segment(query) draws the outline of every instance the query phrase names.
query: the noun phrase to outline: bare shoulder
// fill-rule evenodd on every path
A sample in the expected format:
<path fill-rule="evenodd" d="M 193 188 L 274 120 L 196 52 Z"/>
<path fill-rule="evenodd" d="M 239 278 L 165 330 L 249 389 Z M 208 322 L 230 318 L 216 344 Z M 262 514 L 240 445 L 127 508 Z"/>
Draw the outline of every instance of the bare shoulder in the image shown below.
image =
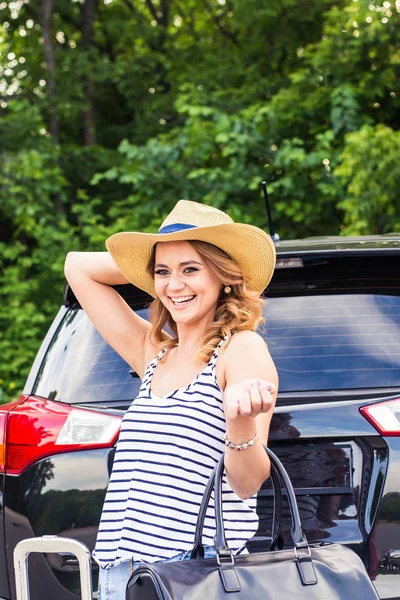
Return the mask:
<path fill-rule="evenodd" d="M 224 353 L 227 358 L 232 359 L 238 358 L 243 359 L 244 355 L 243 353 L 249 353 L 253 357 L 259 353 L 268 354 L 269 356 L 269 351 L 266 343 L 260 334 L 254 331 L 246 330 L 234 334 L 226 348 Z"/>
<path fill-rule="evenodd" d="M 278 385 L 278 376 L 276 368 L 265 341 L 257 332 L 251 331 L 243 331 L 234 334 L 223 353 L 222 359 L 225 375 L 225 381 L 229 384 L 237 383 L 247 379 L 257 378 L 264 379 Z"/>

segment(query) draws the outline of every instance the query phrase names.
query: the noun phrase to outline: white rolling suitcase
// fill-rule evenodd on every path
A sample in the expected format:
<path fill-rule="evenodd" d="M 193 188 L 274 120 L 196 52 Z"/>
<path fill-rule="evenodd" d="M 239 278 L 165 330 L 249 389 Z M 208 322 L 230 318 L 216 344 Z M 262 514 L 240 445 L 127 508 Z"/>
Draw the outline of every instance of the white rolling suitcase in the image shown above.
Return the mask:
<path fill-rule="evenodd" d="M 25 539 L 18 543 L 14 550 L 14 564 L 16 587 L 16 594 L 17 600 L 30 600 L 29 582 L 28 575 L 28 562 L 29 554 L 33 552 L 44 553 L 70 553 L 76 556 L 78 560 L 80 572 L 81 600 L 93 600 L 91 562 L 89 549 L 81 542 L 73 539 L 55 536 L 45 536 Z"/>

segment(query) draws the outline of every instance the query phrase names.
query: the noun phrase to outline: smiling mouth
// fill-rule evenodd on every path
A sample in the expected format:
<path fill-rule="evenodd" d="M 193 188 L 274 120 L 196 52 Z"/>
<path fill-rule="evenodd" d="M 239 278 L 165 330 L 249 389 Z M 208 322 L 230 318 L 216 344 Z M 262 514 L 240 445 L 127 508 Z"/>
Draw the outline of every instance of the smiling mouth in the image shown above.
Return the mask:
<path fill-rule="evenodd" d="M 192 296 L 186 296 L 179 298 L 175 298 L 177 299 L 170 298 L 170 299 L 175 306 L 181 306 L 185 305 L 189 303 L 197 296 L 193 295 L 190 295 Z"/>

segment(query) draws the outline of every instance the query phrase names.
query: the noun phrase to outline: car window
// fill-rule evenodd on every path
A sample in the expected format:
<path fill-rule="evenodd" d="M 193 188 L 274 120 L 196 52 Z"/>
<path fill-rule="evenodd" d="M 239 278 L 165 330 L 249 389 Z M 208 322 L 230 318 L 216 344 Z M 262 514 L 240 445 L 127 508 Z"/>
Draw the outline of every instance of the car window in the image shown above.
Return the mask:
<path fill-rule="evenodd" d="M 267 297 L 264 306 L 265 323 L 259 330 L 266 340 L 279 373 L 281 392 L 356 389 L 400 386 L 400 297 L 372 294 L 352 294 L 330 295 Z M 81 309 L 76 306 L 69 310 L 47 352 L 36 382 L 34 391 L 37 395 L 69 403 L 78 403 L 131 400 L 137 396 L 140 382 L 129 366 L 102 338 Z M 136 310 L 142 317 L 147 318 L 147 309 Z"/>
<path fill-rule="evenodd" d="M 39 396 L 68 403 L 103 402 L 109 400 L 127 400 L 135 398 L 140 386 L 140 381 L 132 369 L 103 339 L 92 324 L 82 309 L 76 306 L 68 312 L 51 344 L 40 369 L 33 393 Z M 136 311 L 140 316 L 147 317 L 147 309 Z"/>
<path fill-rule="evenodd" d="M 268 298 L 264 311 L 265 323 L 264 334 L 278 370 L 280 381 L 280 391 L 311 391 L 334 389 L 356 389 L 400 386 L 400 297 L 366 294 L 345 294 L 341 295 L 294 296 L 287 298 Z"/>

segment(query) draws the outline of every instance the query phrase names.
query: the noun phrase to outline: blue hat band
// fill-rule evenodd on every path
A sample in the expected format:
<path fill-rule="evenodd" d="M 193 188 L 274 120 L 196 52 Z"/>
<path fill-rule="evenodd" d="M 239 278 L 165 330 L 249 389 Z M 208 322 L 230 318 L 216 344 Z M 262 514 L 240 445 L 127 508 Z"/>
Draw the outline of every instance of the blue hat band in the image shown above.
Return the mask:
<path fill-rule="evenodd" d="M 189 229 L 196 228 L 198 227 L 193 225 L 187 224 L 176 223 L 174 224 L 168 225 L 159 229 L 158 233 L 161 234 L 166 234 L 173 233 Z"/>

